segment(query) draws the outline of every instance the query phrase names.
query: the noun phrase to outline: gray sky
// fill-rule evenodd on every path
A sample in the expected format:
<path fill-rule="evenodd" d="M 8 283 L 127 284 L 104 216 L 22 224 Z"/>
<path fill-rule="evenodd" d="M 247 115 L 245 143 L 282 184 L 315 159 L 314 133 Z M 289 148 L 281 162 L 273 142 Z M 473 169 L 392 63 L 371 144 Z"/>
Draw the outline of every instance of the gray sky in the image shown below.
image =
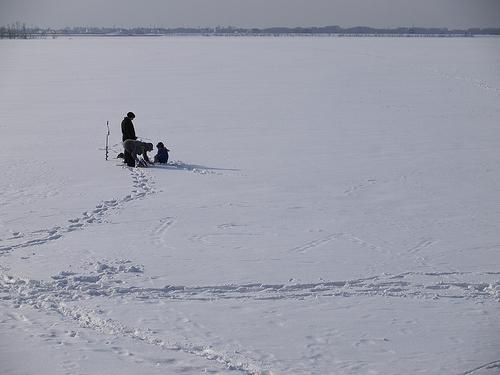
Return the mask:
<path fill-rule="evenodd" d="M 476 27 L 500 27 L 500 0 L 0 0 L 0 25 L 10 24 L 16 21 L 24 22 L 29 25 L 46 27 L 83 26 L 117 26 L 124 27 L 153 25 L 167 27 L 190 26 L 215 26 L 219 25 L 247 27 L 292 26 L 314 26 L 339 25 L 344 27 L 363 25 L 375 27 L 386 27 L 409 26 L 461 28 Z"/>

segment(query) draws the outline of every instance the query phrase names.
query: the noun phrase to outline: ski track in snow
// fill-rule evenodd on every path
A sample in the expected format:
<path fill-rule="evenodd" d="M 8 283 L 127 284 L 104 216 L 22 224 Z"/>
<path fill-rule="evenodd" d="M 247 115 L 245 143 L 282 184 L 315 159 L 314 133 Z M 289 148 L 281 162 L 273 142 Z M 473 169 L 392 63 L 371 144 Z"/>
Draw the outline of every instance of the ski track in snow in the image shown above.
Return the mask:
<path fill-rule="evenodd" d="M 423 238 L 414 246 L 407 250 L 407 254 L 408 253 L 412 254 L 417 253 L 424 249 L 429 247 L 435 244 L 437 241 L 429 239 Z"/>
<path fill-rule="evenodd" d="M 152 240 L 153 244 L 157 246 L 161 246 L 165 244 L 165 238 L 167 230 L 173 225 L 174 225 L 176 221 L 174 218 L 170 217 L 166 217 L 160 220 L 160 225 L 159 225 L 153 229 L 152 236 Z"/>
<path fill-rule="evenodd" d="M 366 181 L 350 187 L 342 192 L 347 196 L 351 196 L 361 192 L 367 189 L 371 186 L 377 183 L 377 180 L 373 179 L 368 179 Z"/>
<path fill-rule="evenodd" d="M 112 211 L 118 210 L 128 203 L 145 197 L 156 192 L 152 186 L 153 182 L 151 176 L 141 169 L 134 168 L 130 168 L 133 185 L 132 192 L 121 199 L 104 200 L 91 209 L 84 212 L 79 216 L 68 220 L 68 224 L 64 226 L 55 226 L 51 228 L 37 230 L 27 233 L 17 232 L 13 232 L 12 236 L 1 241 L 0 251 L 0 255 L 4 255 L 16 249 L 45 244 L 61 238 L 65 235 L 76 230 L 81 230 L 89 225 L 102 223 L 107 215 Z"/>
<path fill-rule="evenodd" d="M 446 72 L 442 69 L 437 67 L 431 66 L 424 66 L 416 64 L 410 64 L 416 70 L 429 72 L 442 78 L 448 80 L 452 80 L 461 81 L 478 88 L 487 91 L 491 92 L 497 95 L 500 95 L 500 88 L 490 85 L 487 81 L 476 78 L 459 74 L 454 74 Z M 368 57 L 378 59 L 393 64 L 397 64 L 402 62 L 394 60 L 389 60 L 387 56 L 383 56 L 371 53 L 359 53 L 360 56 Z"/>
<path fill-rule="evenodd" d="M 459 374 L 462 375 L 466 375 L 484 373 L 491 373 L 487 370 L 493 370 L 496 375 L 500 369 L 500 360 L 496 360 L 482 365 L 470 370 L 469 370 Z"/>
<path fill-rule="evenodd" d="M 500 88 L 491 85 L 485 81 L 480 79 L 470 77 L 457 74 L 451 74 L 446 72 L 441 69 L 434 67 L 428 67 L 427 70 L 445 79 L 454 80 L 465 82 L 478 88 L 484 90 L 492 92 L 497 95 L 500 95 Z"/>
<path fill-rule="evenodd" d="M 306 252 L 310 250 L 335 240 L 343 239 L 357 244 L 368 249 L 378 251 L 385 251 L 381 247 L 366 241 L 350 233 L 338 233 L 334 234 L 330 234 L 321 238 L 313 240 L 302 245 L 293 248 L 289 250 L 289 252 L 302 253 Z"/>
<path fill-rule="evenodd" d="M 130 273 L 144 273 L 144 268 L 139 265 L 132 265 L 127 261 L 120 261 L 118 265 L 110 265 L 105 262 L 98 262 L 94 271 L 84 274 L 65 271 L 53 276 L 51 281 L 38 281 L 13 277 L 5 272 L 1 272 L 0 289 L 1 295 L 0 299 L 13 301 L 16 305 L 44 300 L 48 296 L 54 296 L 63 301 L 76 301 L 96 297 L 114 297 L 153 301 L 163 299 L 211 301 L 230 299 L 267 300 L 295 299 L 300 300 L 311 297 L 346 297 L 369 296 L 434 299 L 449 298 L 463 299 L 482 302 L 487 301 L 500 302 L 500 272 L 487 272 L 483 273 L 469 272 L 407 272 L 396 275 L 385 274 L 359 279 L 302 283 L 267 284 L 261 283 L 232 284 L 200 286 L 169 285 L 159 288 L 129 286 L 118 275 Z"/>
<path fill-rule="evenodd" d="M 79 273 L 64 271 L 52 276 L 50 281 L 34 280 L 10 276 L 4 268 L 0 269 L 0 301 L 19 307 L 25 305 L 39 310 L 57 313 L 83 327 L 105 334 L 129 338 L 167 350 L 180 351 L 212 361 L 229 370 L 247 374 L 272 374 L 265 363 L 253 359 L 251 354 L 242 355 L 240 351 L 220 349 L 208 344 L 200 344 L 184 337 L 177 337 L 170 331 L 167 337 L 142 327 L 132 327 L 114 319 L 102 317 L 102 311 L 89 310 L 78 304 L 94 298 L 118 298 L 125 301 L 132 300 L 147 303 L 159 302 L 163 300 L 188 301 L 206 301 L 212 303 L 218 300 L 303 300 L 307 298 L 340 298 L 374 296 L 389 298 L 410 298 L 438 300 L 444 298 L 463 299 L 481 303 L 500 303 L 500 272 L 431 272 L 427 273 L 409 272 L 394 275 L 386 274 L 360 279 L 306 283 L 269 284 L 257 283 L 199 286 L 166 285 L 160 288 L 130 286 L 130 275 L 139 275 L 144 273 L 144 267 L 125 260 L 111 262 L 107 261 L 90 264 L 94 268 L 86 273 Z M 494 361 L 463 373 L 473 374 L 483 370 L 499 366 L 499 361 Z"/>
<path fill-rule="evenodd" d="M 0 272 L 0 301 L 11 302 L 15 308 L 24 305 L 43 311 L 55 312 L 70 320 L 74 321 L 83 328 L 88 328 L 103 334 L 118 336 L 134 339 L 146 344 L 153 345 L 166 350 L 179 351 L 200 357 L 218 364 L 225 369 L 246 374 L 270 374 L 265 365 L 233 350 L 229 352 L 221 349 L 217 349 L 207 344 L 199 344 L 191 342 L 182 337 L 177 337 L 169 331 L 169 337 L 165 337 L 146 328 L 130 327 L 117 320 L 102 317 L 102 312 L 88 309 L 75 304 L 96 297 L 128 297 L 133 296 L 146 301 L 148 297 L 126 292 L 126 288 L 119 287 L 124 281 L 117 276 L 128 274 L 143 274 L 144 268 L 140 265 L 135 265 L 126 260 L 112 262 L 98 262 L 94 265 L 94 271 L 85 275 L 67 271 L 52 276 L 53 281 L 43 281 L 15 278 Z"/>
<path fill-rule="evenodd" d="M 236 238 L 249 237 L 258 236 L 260 235 L 256 233 L 246 232 L 233 232 L 231 233 L 211 233 L 200 235 L 194 235 L 190 237 L 190 240 L 194 242 L 200 242 L 206 245 L 212 245 L 215 243 L 210 239 L 214 238 L 221 237 L 238 237 Z M 241 247 L 236 247 L 239 248 Z"/>
<path fill-rule="evenodd" d="M 98 262 L 94 265 L 94 270 L 86 274 L 64 271 L 52 276 L 52 281 L 40 281 L 13 277 L 2 271 L 0 281 L 0 300 L 11 303 L 16 307 L 27 305 L 39 310 L 55 312 L 85 328 L 91 329 L 103 334 L 126 337 L 167 350 L 180 351 L 213 361 L 228 369 L 247 374 L 270 374 L 265 365 L 234 352 L 229 353 L 207 345 L 197 344 L 170 336 L 165 337 L 146 328 L 131 327 L 116 320 L 102 317 L 99 312 L 86 309 L 75 304 L 89 299 L 101 297 L 110 298 L 133 299 L 150 303 L 161 299 L 211 301 L 231 299 L 246 299 L 255 300 L 302 299 L 314 297 L 345 297 L 368 296 L 418 298 L 461 298 L 475 300 L 479 302 L 492 301 L 500 302 L 500 281 L 490 281 L 494 278 L 500 276 L 500 272 L 481 273 L 461 272 L 424 273 L 409 272 L 395 275 L 387 274 L 360 279 L 300 284 L 263 284 L 259 283 L 235 285 L 189 286 L 166 285 L 162 288 L 145 288 L 123 285 L 127 282 L 120 277 L 129 274 L 142 274 L 145 268 L 125 260 L 116 262 Z M 462 373 L 463 375 L 477 373 L 481 370 L 499 367 L 499 362 L 495 361 Z M 482 282 L 464 282 L 449 281 L 450 276 L 454 279 L 463 278 L 482 279 Z"/>

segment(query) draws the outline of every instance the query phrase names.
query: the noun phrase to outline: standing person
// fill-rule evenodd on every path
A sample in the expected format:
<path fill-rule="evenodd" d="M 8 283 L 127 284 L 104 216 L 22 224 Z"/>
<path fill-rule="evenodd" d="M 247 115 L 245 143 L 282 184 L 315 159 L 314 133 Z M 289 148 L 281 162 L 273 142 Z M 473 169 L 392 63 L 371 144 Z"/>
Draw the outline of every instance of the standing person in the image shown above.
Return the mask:
<path fill-rule="evenodd" d="M 128 139 L 136 140 L 137 139 L 132 121 L 135 117 L 135 114 L 132 112 L 128 112 L 126 117 L 122 120 L 121 124 L 122 136 L 122 141 L 124 141 Z"/>
<path fill-rule="evenodd" d="M 127 140 L 136 140 L 137 138 L 132 120 L 135 118 L 135 114 L 132 112 L 128 112 L 126 117 L 122 120 L 121 124 L 122 136 L 122 141 L 124 142 Z M 125 147 L 124 154 L 124 162 L 128 165 L 135 164 L 135 160 Z"/>

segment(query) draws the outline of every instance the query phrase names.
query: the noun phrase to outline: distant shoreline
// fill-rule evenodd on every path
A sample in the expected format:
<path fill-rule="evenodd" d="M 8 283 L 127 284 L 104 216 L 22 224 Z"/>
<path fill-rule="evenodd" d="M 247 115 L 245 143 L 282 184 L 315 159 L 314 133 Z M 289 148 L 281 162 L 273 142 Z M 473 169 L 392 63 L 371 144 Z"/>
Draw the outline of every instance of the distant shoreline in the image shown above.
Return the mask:
<path fill-rule="evenodd" d="M 438 34 L 423 34 L 419 35 L 411 34 L 252 34 L 248 35 L 242 34 L 198 34 L 188 33 L 184 34 L 180 33 L 178 34 L 131 34 L 127 35 L 105 34 L 55 34 L 42 37 L 55 39 L 60 38 L 88 38 L 92 37 L 101 38 L 136 38 L 169 37 L 173 38 L 178 37 L 193 37 L 236 38 L 307 38 L 393 38 L 408 38 L 412 39 L 425 38 L 491 38 L 500 37 L 500 35 L 489 35 L 485 34 L 479 35 L 460 35 L 452 34 L 448 35 Z"/>
<path fill-rule="evenodd" d="M 475 28 L 450 30 L 446 28 L 433 28 L 403 27 L 387 29 L 372 28 L 363 26 L 348 28 L 342 28 L 338 26 L 312 27 L 306 28 L 302 27 L 290 28 L 286 27 L 256 28 L 219 27 L 211 28 L 171 28 L 149 27 L 124 28 L 112 27 L 69 27 L 57 29 L 50 28 L 28 27 L 24 24 L 18 23 L 0 27 L 0 39 L 27 39 L 70 36 L 104 36 L 108 37 L 125 36 L 140 37 L 155 36 L 234 36 L 261 37 L 265 36 L 276 37 L 311 36 L 330 37 L 448 37 L 500 36 L 500 28 Z"/>

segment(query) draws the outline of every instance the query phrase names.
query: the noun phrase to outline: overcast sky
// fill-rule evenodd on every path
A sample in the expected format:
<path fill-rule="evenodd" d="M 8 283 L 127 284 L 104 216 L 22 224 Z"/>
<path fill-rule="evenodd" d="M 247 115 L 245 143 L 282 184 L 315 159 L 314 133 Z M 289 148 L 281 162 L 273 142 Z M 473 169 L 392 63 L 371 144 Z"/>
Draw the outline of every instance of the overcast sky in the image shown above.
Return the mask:
<path fill-rule="evenodd" d="M 215 26 L 219 25 L 247 27 L 290 26 L 322 26 L 326 25 L 388 27 L 409 26 L 461 28 L 476 27 L 500 27 L 500 0 L 0 0 L 0 26 L 19 21 L 29 25 L 47 27 L 82 26 L 117 26 L 124 27 L 153 25 L 167 27 L 192 26 Z"/>

